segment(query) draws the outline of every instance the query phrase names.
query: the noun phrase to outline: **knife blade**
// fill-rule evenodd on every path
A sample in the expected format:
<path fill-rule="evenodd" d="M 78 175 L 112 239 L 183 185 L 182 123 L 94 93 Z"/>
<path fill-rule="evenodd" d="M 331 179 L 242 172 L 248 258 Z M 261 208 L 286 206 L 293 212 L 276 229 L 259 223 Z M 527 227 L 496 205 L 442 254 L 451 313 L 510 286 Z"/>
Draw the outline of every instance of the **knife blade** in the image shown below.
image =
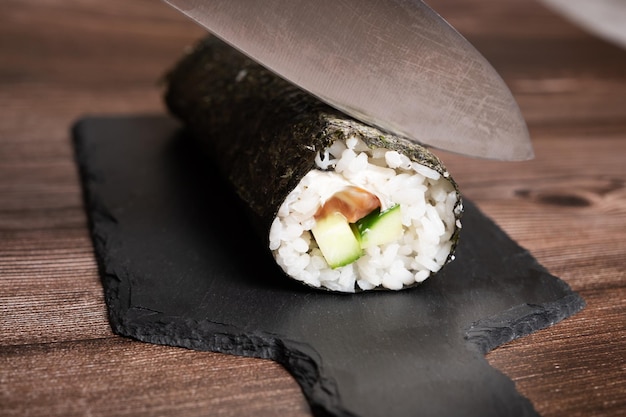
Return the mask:
<path fill-rule="evenodd" d="M 471 44 L 431 8 L 419 0 L 184 0 L 164 0 L 226 42 L 274 72 L 332 106 L 359 120 L 431 147 L 474 157 L 503 160 L 526 160 L 534 156 L 526 124 L 513 95 L 497 72 Z"/>

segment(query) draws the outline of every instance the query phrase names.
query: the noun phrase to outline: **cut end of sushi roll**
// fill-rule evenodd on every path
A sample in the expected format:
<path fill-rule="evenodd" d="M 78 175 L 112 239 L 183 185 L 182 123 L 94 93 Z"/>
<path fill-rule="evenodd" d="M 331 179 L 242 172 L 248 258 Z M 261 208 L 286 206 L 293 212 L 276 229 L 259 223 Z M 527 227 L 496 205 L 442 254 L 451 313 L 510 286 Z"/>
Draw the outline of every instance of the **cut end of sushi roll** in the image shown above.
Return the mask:
<path fill-rule="evenodd" d="M 281 205 L 270 229 L 269 244 L 277 264 L 291 277 L 313 287 L 348 293 L 378 289 L 399 290 L 417 285 L 438 271 L 452 259 L 461 224 L 462 202 L 456 185 L 436 157 L 419 145 L 399 143 L 403 139 L 387 136 L 368 127 L 366 133 L 358 124 L 336 120 L 341 135 L 327 148 L 320 150 L 315 168 L 305 175 Z M 367 208 L 351 218 L 352 211 L 343 207 L 322 211 L 327 204 L 351 186 L 374 197 L 380 204 L 373 209 L 357 199 L 354 205 Z M 412 158 L 400 149 L 421 153 Z"/>

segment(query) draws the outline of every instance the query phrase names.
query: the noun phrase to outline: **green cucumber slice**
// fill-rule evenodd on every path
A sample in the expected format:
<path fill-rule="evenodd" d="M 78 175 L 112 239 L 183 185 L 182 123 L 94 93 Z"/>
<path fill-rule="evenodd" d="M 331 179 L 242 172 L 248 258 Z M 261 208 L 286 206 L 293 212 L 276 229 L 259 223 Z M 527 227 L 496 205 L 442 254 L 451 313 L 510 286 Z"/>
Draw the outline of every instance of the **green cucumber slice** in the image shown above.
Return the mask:
<path fill-rule="evenodd" d="M 395 205 L 382 212 L 376 210 L 356 222 L 356 229 L 360 237 L 360 244 L 363 249 L 384 244 L 399 239 L 403 231 L 401 210 L 399 205 Z"/>
<path fill-rule="evenodd" d="M 358 240 L 346 218 L 340 213 L 336 212 L 330 214 L 323 218 L 319 219 L 311 231 L 324 257 L 331 268 L 337 268 L 352 263 L 362 256 L 363 252 Z"/>

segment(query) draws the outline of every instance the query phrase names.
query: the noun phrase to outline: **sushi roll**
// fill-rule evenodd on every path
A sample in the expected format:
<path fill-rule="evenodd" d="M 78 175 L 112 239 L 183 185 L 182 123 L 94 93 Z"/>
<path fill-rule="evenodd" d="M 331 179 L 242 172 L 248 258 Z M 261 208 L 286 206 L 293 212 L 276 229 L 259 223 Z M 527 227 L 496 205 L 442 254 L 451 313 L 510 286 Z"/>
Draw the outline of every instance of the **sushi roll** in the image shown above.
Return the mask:
<path fill-rule="evenodd" d="M 209 155 L 250 212 L 252 220 L 276 262 L 288 276 L 312 287 L 347 293 L 372 290 L 399 290 L 417 285 L 437 272 L 453 259 L 461 227 L 462 201 L 458 186 L 438 158 L 427 149 L 413 142 L 362 123 L 334 109 L 272 73 L 214 37 L 207 37 L 185 55 L 166 76 L 165 101 L 169 109 L 206 148 Z"/>

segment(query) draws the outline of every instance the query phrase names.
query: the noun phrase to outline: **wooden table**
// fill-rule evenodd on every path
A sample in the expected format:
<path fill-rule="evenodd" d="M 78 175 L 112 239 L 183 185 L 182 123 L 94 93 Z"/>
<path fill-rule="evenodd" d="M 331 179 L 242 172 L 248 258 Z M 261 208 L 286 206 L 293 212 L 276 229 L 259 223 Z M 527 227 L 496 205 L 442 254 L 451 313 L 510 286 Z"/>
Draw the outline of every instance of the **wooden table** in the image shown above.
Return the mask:
<path fill-rule="evenodd" d="M 203 31 L 159 1 L 4 0 L 0 22 L 0 416 L 151 415 L 172 416 L 311 415 L 294 378 L 273 362 L 145 344 L 113 335 L 110 329 L 88 230 L 70 138 L 70 125 L 84 114 L 129 114 L 164 113 L 159 77 Z M 490 363 L 512 378 L 543 416 L 625 416 L 626 410 L 626 51 L 593 37 L 531 0 L 434 0 L 429 3 L 462 32 L 496 67 L 517 97 L 533 137 L 536 159 L 520 163 L 489 162 L 440 153 L 466 194 L 554 274 L 562 278 L 587 300 L 587 309 L 557 325 L 501 347 L 487 355 Z"/>

